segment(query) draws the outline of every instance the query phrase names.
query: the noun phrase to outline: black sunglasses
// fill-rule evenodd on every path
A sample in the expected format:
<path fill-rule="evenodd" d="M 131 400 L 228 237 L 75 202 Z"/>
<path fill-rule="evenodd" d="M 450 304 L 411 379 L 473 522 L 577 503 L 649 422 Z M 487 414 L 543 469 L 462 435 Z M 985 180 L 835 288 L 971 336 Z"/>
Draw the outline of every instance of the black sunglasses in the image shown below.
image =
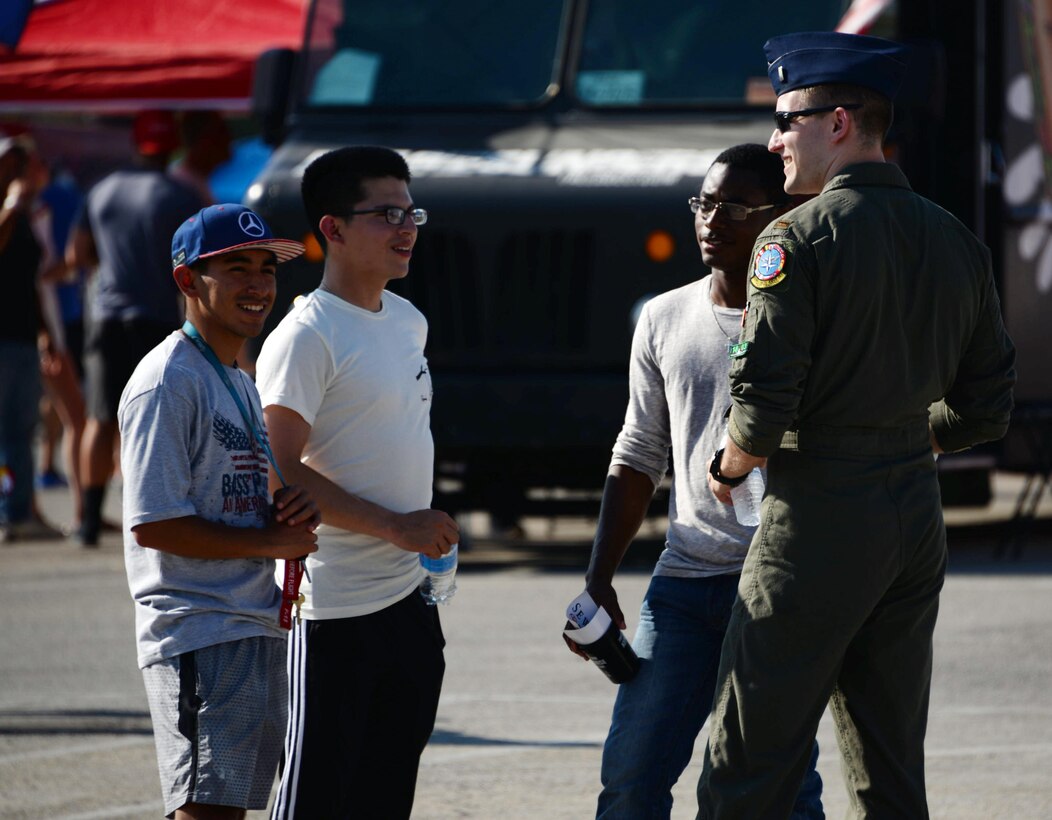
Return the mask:
<path fill-rule="evenodd" d="M 847 110 L 854 110 L 862 107 L 862 103 L 847 103 L 810 108 L 793 111 L 775 111 L 773 115 L 777 130 L 783 133 L 789 130 L 793 121 L 799 118 L 815 114 L 832 112 L 839 108 Z"/>

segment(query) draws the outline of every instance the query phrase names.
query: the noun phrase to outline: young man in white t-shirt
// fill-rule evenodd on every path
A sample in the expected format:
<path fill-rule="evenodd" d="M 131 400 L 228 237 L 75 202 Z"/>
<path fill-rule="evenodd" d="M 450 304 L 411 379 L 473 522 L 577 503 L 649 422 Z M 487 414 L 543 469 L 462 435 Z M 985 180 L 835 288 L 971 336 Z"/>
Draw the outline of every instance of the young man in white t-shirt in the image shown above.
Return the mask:
<path fill-rule="evenodd" d="M 304 172 L 302 191 L 308 219 L 326 254 L 321 286 L 298 303 L 266 340 L 257 363 L 257 379 L 275 457 L 287 480 L 308 487 L 323 513 L 317 553 L 309 557 L 302 622 L 293 629 L 290 645 L 290 719 L 283 776 L 273 818 L 366 817 L 409 818 L 420 758 L 433 728 L 444 670 L 443 639 L 437 613 L 417 592 L 423 577 L 418 554 L 440 557 L 458 540 L 458 526 L 448 514 L 431 508 L 434 450 L 430 431 L 431 383 L 424 352 L 427 321 L 410 303 L 384 289 L 390 280 L 406 277 L 419 227 L 428 215 L 414 205 L 408 190 L 410 171 L 400 155 L 384 147 L 349 147 L 330 152 L 313 161 Z"/>

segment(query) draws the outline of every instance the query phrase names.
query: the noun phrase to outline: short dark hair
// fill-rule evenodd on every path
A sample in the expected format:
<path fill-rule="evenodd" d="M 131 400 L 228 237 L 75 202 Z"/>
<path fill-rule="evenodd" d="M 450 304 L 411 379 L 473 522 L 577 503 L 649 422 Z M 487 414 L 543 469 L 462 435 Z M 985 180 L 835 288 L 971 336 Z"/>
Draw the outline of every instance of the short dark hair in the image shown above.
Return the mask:
<path fill-rule="evenodd" d="M 801 88 L 806 107 L 820 107 L 829 105 L 860 104 L 860 108 L 849 112 L 855 119 L 860 133 L 864 139 L 882 144 L 893 122 L 893 103 L 888 97 L 872 89 L 862 86 L 843 84 L 825 84 Z"/>
<path fill-rule="evenodd" d="M 392 177 L 410 184 L 411 176 L 407 163 L 400 154 L 389 148 L 378 146 L 351 146 L 332 150 L 315 159 L 305 169 L 301 185 L 301 193 L 308 220 L 315 236 L 324 249 L 325 239 L 319 228 L 320 221 L 326 214 L 350 219 L 350 213 L 365 197 L 364 180 Z"/>
<path fill-rule="evenodd" d="M 752 172 L 758 177 L 761 186 L 767 196 L 770 203 L 781 203 L 789 200 L 784 190 L 785 179 L 783 162 L 779 156 L 769 151 L 766 146 L 752 143 L 745 143 L 730 147 L 719 154 L 712 164 L 721 164 L 737 170 Z"/>

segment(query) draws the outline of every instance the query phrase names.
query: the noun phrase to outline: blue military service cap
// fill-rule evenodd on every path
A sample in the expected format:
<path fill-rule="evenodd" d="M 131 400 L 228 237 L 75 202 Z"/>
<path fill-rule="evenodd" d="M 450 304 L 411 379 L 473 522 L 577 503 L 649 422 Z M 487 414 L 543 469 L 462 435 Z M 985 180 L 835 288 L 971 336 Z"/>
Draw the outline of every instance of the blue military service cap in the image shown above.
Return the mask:
<path fill-rule="evenodd" d="M 770 80 L 777 96 L 799 88 L 827 84 L 849 84 L 869 88 L 891 99 L 895 97 L 902 80 L 906 65 L 906 48 L 901 44 L 881 38 L 836 32 L 802 32 L 772 37 L 764 46 Z"/>

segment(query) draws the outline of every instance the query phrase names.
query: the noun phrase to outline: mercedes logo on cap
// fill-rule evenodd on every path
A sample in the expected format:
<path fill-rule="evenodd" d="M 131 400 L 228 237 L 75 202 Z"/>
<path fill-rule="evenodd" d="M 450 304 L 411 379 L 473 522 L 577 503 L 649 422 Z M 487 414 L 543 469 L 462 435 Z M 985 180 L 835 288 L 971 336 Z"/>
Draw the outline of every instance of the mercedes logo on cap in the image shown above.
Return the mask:
<path fill-rule="evenodd" d="M 245 211 L 239 217 L 238 221 L 240 227 L 245 234 L 249 236 L 258 238 L 265 236 L 265 229 L 261 221 L 257 215 L 250 211 Z"/>

